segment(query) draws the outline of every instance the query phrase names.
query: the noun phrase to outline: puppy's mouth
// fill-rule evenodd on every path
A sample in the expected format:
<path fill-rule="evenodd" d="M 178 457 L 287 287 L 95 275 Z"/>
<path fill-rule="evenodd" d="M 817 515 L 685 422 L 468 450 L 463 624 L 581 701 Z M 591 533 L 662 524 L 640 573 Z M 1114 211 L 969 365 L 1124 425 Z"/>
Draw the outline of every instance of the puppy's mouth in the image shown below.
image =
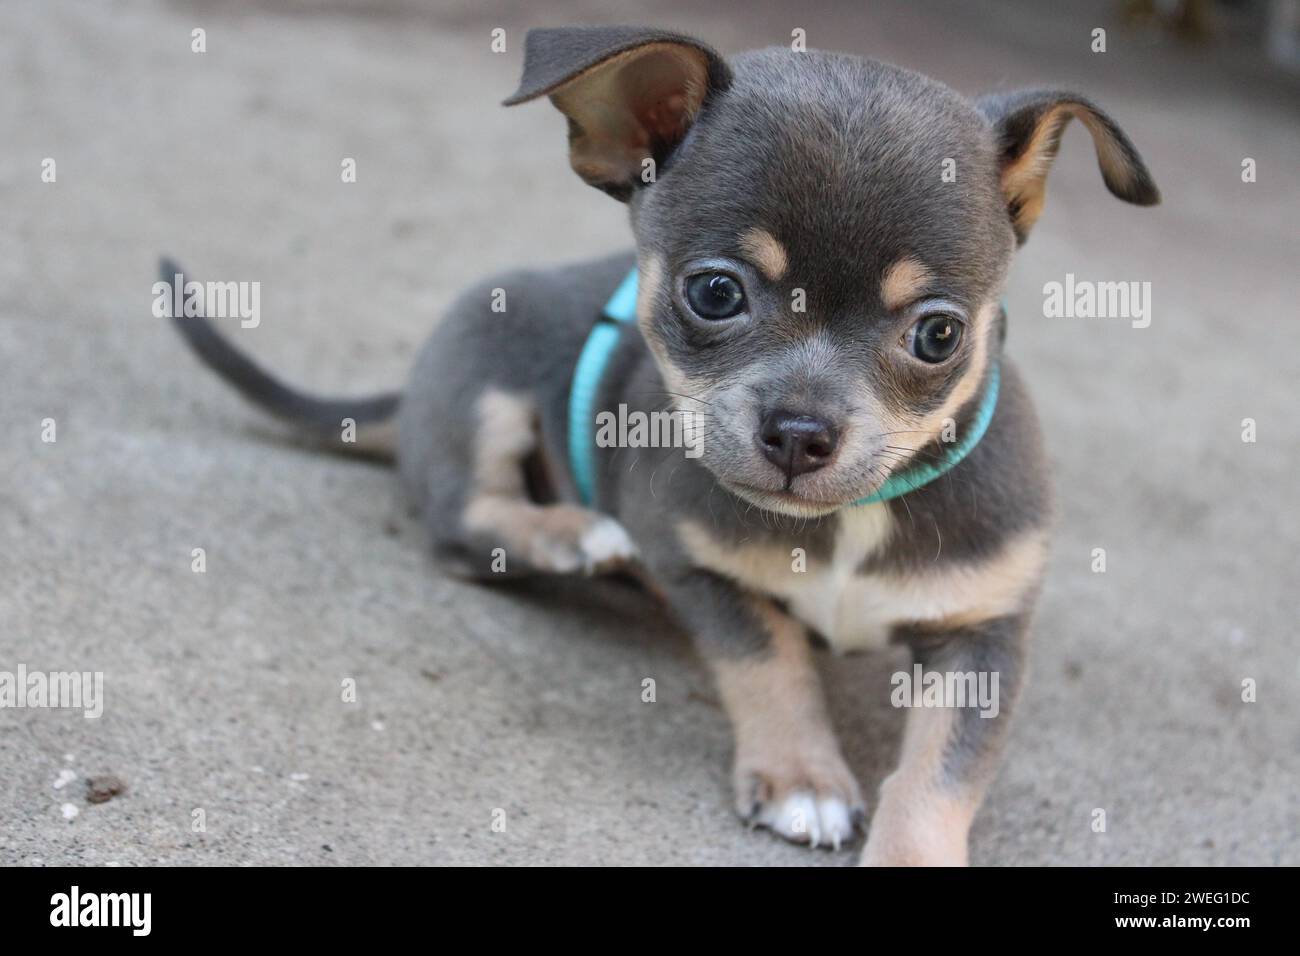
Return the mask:
<path fill-rule="evenodd" d="M 827 501 L 810 497 L 793 491 L 763 488 L 743 482 L 719 478 L 719 482 L 728 490 L 739 497 L 766 510 L 801 517 L 815 517 L 828 514 L 848 505 L 852 501 Z"/>

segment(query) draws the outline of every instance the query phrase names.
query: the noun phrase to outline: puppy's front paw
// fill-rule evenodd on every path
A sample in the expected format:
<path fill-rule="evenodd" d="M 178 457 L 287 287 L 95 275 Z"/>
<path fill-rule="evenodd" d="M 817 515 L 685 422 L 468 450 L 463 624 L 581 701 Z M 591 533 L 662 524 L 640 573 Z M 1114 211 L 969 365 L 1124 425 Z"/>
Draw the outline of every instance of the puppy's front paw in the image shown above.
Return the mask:
<path fill-rule="evenodd" d="M 591 575 L 603 573 L 625 566 L 635 561 L 638 553 L 635 544 L 622 526 L 613 519 L 590 510 L 568 505 L 553 505 L 536 509 L 528 553 L 528 560 L 534 568 L 551 573 L 568 574 L 580 572 Z"/>
<path fill-rule="evenodd" d="M 841 760 L 836 756 L 818 761 L 798 761 L 780 766 L 771 765 L 766 768 L 750 763 L 738 763 L 736 773 L 737 813 L 752 826 L 768 828 L 788 840 L 813 847 L 826 846 L 837 850 L 852 839 L 866 817 L 857 783 Z"/>
<path fill-rule="evenodd" d="M 968 865 L 968 833 L 977 803 L 976 799 L 946 793 L 924 781 L 909 780 L 906 776 L 897 773 L 888 777 L 881 787 L 881 799 L 871 822 L 869 836 L 860 861 L 861 866 L 938 866 L 963 867 Z"/>

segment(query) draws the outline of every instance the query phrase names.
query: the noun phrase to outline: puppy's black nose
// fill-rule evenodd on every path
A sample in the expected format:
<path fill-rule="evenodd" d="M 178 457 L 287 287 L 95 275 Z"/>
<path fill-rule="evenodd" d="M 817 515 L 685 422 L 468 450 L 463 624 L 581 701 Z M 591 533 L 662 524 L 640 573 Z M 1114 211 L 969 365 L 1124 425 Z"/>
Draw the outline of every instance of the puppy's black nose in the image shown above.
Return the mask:
<path fill-rule="evenodd" d="M 773 410 L 763 418 L 759 432 L 760 442 L 765 456 L 792 478 L 819 469 L 829 462 L 834 453 L 837 441 L 836 431 L 831 425 L 820 419 L 783 410 Z"/>

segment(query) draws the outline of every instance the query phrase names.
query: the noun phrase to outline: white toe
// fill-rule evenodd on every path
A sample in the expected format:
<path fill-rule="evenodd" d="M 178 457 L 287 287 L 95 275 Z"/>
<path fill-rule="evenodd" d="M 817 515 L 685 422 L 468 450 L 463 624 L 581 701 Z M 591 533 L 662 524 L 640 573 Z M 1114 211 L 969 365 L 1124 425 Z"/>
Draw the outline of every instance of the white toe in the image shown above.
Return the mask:
<path fill-rule="evenodd" d="M 782 836 L 797 842 L 808 842 L 815 846 L 820 833 L 816 803 L 812 794 L 805 791 L 797 791 L 780 800 L 766 805 L 759 815 L 758 822 L 769 827 Z"/>
<path fill-rule="evenodd" d="M 843 842 L 851 838 L 854 829 L 852 811 L 846 802 L 834 797 L 824 797 L 818 800 L 818 813 L 820 818 L 822 832 L 826 835 L 828 844 L 837 851 Z"/>
<path fill-rule="evenodd" d="M 580 538 L 580 544 L 589 568 L 614 561 L 627 561 L 638 553 L 635 545 L 623 527 L 615 520 L 608 518 L 600 518 Z"/>
<path fill-rule="evenodd" d="M 852 810 L 846 802 L 836 797 L 817 797 L 809 791 L 796 791 L 777 801 L 764 805 L 754 822 L 761 826 L 766 826 L 787 839 L 814 847 L 824 845 L 837 849 L 853 836 Z"/>

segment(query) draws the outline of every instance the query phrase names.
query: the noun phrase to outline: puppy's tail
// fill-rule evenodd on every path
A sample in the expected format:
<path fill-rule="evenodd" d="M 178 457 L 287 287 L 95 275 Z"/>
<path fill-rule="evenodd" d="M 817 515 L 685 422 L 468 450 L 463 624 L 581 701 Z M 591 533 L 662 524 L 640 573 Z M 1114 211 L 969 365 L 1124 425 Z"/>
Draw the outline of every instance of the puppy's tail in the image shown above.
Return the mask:
<path fill-rule="evenodd" d="M 173 315 L 171 321 L 202 362 L 214 371 L 253 404 L 268 413 L 295 426 L 300 435 L 314 445 L 332 451 L 388 461 L 393 459 L 395 452 L 395 418 L 401 396 L 396 392 L 354 399 L 323 399 L 297 391 L 281 382 L 237 349 L 217 331 L 211 320 L 204 316 L 189 317 Z M 175 276 L 184 271 L 172 261 L 164 257 L 160 262 L 160 279 L 170 287 Z"/>

